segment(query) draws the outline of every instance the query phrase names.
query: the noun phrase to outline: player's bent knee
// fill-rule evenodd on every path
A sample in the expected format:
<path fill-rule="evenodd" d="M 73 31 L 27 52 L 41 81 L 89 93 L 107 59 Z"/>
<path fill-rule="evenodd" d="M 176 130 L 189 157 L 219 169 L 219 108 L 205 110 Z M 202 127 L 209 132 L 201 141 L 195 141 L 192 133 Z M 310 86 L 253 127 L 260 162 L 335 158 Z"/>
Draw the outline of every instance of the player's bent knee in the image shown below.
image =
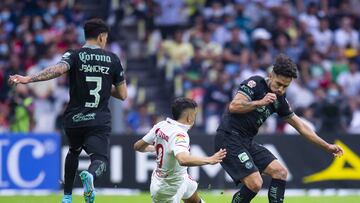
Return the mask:
<path fill-rule="evenodd" d="M 261 190 L 263 182 L 262 179 L 260 180 L 258 180 L 251 183 L 248 188 L 254 192 L 259 192 Z"/>
<path fill-rule="evenodd" d="M 286 180 L 288 176 L 288 170 L 287 169 L 283 167 L 280 172 L 280 176 L 281 178 L 279 179 Z"/>
<path fill-rule="evenodd" d="M 246 186 L 246 187 L 252 191 L 257 193 L 262 187 L 263 181 L 259 172 L 255 172 L 248 176 L 243 179 L 242 181 Z"/>
<path fill-rule="evenodd" d="M 279 167 L 275 169 L 273 175 L 272 173 L 272 178 L 277 179 L 286 180 L 288 175 L 288 170 L 286 168 L 282 167 Z"/>
<path fill-rule="evenodd" d="M 262 178 L 255 178 L 249 181 L 245 182 L 245 185 L 252 191 L 257 193 L 258 192 L 261 190 L 263 182 Z"/>

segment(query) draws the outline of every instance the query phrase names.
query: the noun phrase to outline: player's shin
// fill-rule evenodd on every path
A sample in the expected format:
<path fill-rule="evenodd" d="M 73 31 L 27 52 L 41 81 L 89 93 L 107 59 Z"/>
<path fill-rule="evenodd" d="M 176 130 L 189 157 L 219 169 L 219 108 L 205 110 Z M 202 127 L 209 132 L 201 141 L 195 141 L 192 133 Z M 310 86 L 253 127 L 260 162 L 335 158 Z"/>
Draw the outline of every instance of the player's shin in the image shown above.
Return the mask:
<path fill-rule="evenodd" d="M 269 203 L 283 203 L 284 199 L 284 194 L 285 190 L 286 182 L 285 180 L 276 179 L 272 179 L 270 185 L 268 193 L 268 197 Z"/>
<path fill-rule="evenodd" d="M 232 203 L 248 203 L 255 197 L 257 193 L 256 193 L 252 191 L 244 185 L 243 185 L 241 189 L 233 195 Z"/>
<path fill-rule="evenodd" d="M 65 164 L 65 177 L 64 194 L 67 195 L 71 195 L 75 176 L 78 166 L 79 162 L 78 157 L 81 151 L 81 149 L 78 151 L 71 149 L 70 149 L 66 157 Z"/>
<path fill-rule="evenodd" d="M 106 167 L 107 163 L 105 158 L 98 156 L 91 156 L 91 163 L 89 167 L 88 172 L 92 174 L 95 180 L 106 172 Z"/>

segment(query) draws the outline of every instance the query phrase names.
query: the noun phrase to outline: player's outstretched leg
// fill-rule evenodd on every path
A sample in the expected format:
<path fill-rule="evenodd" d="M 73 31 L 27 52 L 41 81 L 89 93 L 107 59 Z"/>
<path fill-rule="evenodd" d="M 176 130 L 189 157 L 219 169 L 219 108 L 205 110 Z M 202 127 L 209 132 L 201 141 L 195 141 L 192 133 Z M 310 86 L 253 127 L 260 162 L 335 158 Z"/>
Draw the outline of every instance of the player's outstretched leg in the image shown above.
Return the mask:
<path fill-rule="evenodd" d="M 80 173 L 80 177 L 83 185 L 84 191 L 83 195 L 86 203 L 93 203 L 95 199 L 94 181 L 94 178 L 92 174 L 85 170 Z"/>
<path fill-rule="evenodd" d="M 256 196 L 257 192 L 261 189 L 263 181 L 259 172 L 258 171 L 249 175 L 242 179 L 242 183 L 244 184 L 239 191 L 234 194 L 232 201 L 232 203 L 248 203 Z"/>
<path fill-rule="evenodd" d="M 107 164 L 105 160 L 95 159 L 92 156 L 91 159 L 91 163 L 89 167 L 88 172 L 92 174 L 95 180 L 101 176 L 106 172 L 106 166 Z"/>
<path fill-rule="evenodd" d="M 64 191 L 64 195 L 62 201 L 62 203 L 72 203 L 72 190 L 76 172 L 78 167 L 78 163 L 79 163 L 78 157 L 81 151 L 81 148 L 77 149 L 71 148 L 70 149 L 67 154 L 65 162 L 65 178 Z"/>
<path fill-rule="evenodd" d="M 94 181 L 102 175 L 106 170 L 106 168 L 107 158 L 101 155 L 96 154 L 92 154 L 90 157 L 91 159 L 91 163 L 88 170 L 87 171 L 83 171 L 80 173 L 80 177 L 83 184 L 84 190 L 84 198 L 86 203 L 93 203 L 95 199 L 95 194 L 96 196 L 94 185 Z"/>
<path fill-rule="evenodd" d="M 272 179 L 270 185 L 269 189 L 268 194 L 269 203 L 283 203 L 284 199 L 284 195 L 286 182 L 285 180 L 276 179 Z"/>
<path fill-rule="evenodd" d="M 279 161 L 275 160 L 274 161 L 270 163 L 266 169 L 265 168 L 264 172 L 272 177 L 272 179 L 269 187 L 268 196 L 269 203 L 283 203 L 284 199 L 284 195 L 286 183 L 287 173 L 288 175 L 287 169 L 282 166 Z"/>
<path fill-rule="evenodd" d="M 232 203 L 248 203 L 256 196 L 257 192 L 254 192 L 248 188 L 244 185 L 243 185 L 241 189 L 233 195 Z"/>

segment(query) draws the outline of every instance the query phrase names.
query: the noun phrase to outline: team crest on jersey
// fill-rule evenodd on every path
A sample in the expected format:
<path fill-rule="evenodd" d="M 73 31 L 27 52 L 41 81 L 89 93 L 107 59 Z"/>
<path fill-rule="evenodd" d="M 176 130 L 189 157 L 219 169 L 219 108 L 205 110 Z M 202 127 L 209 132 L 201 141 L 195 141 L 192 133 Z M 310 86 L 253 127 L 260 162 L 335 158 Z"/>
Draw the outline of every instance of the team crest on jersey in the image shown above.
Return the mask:
<path fill-rule="evenodd" d="M 248 169 L 251 169 L 253 166 L 252 162 L 249 161 L 245 163 L 245 167 Z"/>
<path fill-rule="evenodd" d="M 176 144 L 182 143 L 186 143 L 186 140 L 185 135 L 178 134 L 177 136 L 176 134 L 175 141 Z"/>
<path fill-rule="evenodd" d="M 241 163 L 243 163 L 249 160 L 249 156 L 245 153 L 247 152 L 244 152 L 240 154 L 239 153 L 238 157 Z"/>
<path fill-rule="evenodd" d="M 71 53 L 69 52 L 67 52 L 63 54 L 62 58 L 64 59 L 68 59 L 70 57 Z"/>
<path fill-rule="evenodd" d="M 250 80 L 249 82 L 248 80 L 247 86 L 251 87 L 249 88 L 254 88 L 256 86 L 256 82 L 254 80 Z"/>

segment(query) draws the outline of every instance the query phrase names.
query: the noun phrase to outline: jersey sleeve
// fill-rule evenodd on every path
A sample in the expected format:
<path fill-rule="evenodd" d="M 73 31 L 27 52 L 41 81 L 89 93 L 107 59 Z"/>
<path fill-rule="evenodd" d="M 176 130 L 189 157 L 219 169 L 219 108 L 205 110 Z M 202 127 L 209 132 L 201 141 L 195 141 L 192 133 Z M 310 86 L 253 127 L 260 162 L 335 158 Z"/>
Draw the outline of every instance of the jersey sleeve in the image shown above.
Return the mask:
<path fill-rule="evenodd" d="M 156 134 L 156 130 L 159 128 L 155 125 L 142 139 L 143 140 L 147 143 L 149 144 L 153 144 L 153 143 L 155 140 Z"/>
<path fill-rule="evenodd" d="M 254 100 L 256 95 L 259 90 L 257 89 L 259 88 L 258 79 L 255 75 L 254 77 L 250 77 L 249 79 L 243 81 L 240 85 L 237 92 L 241 94 L 242 94 L 247 97 L 249 101 L 250 101 Z"/>
<path fill-rule="evenodd" d="M 69 70 L 72 66 L 73 67 L 75 59 L 75 55 L 73 50 L 69 50 L 65 52 L 62 57 L 60 61 L 60 63 L 64 63 L 68 66 Z"/>
<path fill-rule="evenodd" d="M 180 153 L 183 152 L 189 152 L 190 146 L 190 140 L 188 135 L 186 134 L 184 134 L 178 133 L 175 137 L 172 143 L 172 149 L 174 153 L 175 156 Z"/>
<path fill-rule="evenodd" d="M 282 119 L 290 117 L 294 115 L 294 113 L 291 108 L 285 96 L 280 99 L 279 100 L 279 106 L 277 110 L 277 113 Z"/>
<path fill-rule="evenodd" d="M 114 65 L 115 69 L 113 77 L 113 81 L 112 84 L 116 86 L 122 84 L 124 81 L 125 83 L 125 74 L 119 58 L 115 55 L 114 56 Z"/>

